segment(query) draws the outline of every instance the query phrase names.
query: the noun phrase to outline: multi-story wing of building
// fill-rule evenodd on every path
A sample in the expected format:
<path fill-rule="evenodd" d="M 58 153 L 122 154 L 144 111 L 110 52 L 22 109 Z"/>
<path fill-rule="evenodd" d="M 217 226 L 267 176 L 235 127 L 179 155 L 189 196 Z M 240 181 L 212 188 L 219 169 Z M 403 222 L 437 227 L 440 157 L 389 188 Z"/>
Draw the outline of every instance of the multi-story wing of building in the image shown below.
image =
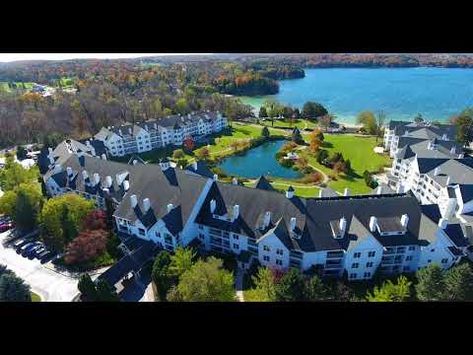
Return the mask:
<path fill-rule="evenodd" d="M 134 153 L 140 153 L 171 145 L 181 146 L 186 137 L 191 137 L 196 140 L 213 133 L 219 132 L 227 126 L 227 119 L 218 112 L 200 112 L 186 115 L 177 115 L 165 117 L 158 120 L 153 120 L 137 123 L 134 125 L 129 124 L 118 126 L 104 127 L 93 137 L 97 140 L 102 141 L 107 148 L 110 155 L 115 156 L 122 156 Z"/>
<path fill-rule="evenodd" d="M 43 176 L 47 192 L 52 196 L 73 192 L 95 201 L 98 207 L 113 206 L 116 229 L 122 235 L 152 242 L 164 249 L 173 250 L 178 246 L 198 244 L 201 248 L 236 255 L 242 267 L 248 267 L 254 261 L 275 268 L 297 267 L 302 270 L 317 269 L 326 276 L 338 277 L 345 273 L 351 279 L 370 279 L 377 270 L 386 273 L 412 272 L 425 265 L 436 263 L 446 268 L 458 262 L 469 244 L 470 231 L 454 219 L 442 218 L 438 205 L 421 205 L 411 193 L 395 193 L 383 194 L 383 189 L 375 190 L 372 194 L 359 196 L 335 196 L 305 199 L 295 196 L 292 187 L 285 194 L 275 191 L 264 177 L 259 179 L 255 188 L 220 182 L 201 161 L 183 170 L 171 167 L 166 159 L 159 164 L 127 164 L 115 162 L 73 149 L 66 149 L 59 154 L 50 153 L 48 170 Z"/>
<path fill-rule="evenodd" d="M 461 146 L 449 137 L 455 137 L 455 126 L 442 125 L 440 130 L 437 126 L 421 124 L 421 129 L 416 124 L 396 121 L 390 125 L 385 136 L 385 147 L 390 147 L 393 160 L 391 172 L 388 177 L 390 186 L 398 192 L 411 191 L 422 204 L 437 204 L 443 216 L 456 216 L 465 223 L 473 223 L 473 158 L 464 154 Z M 408 132 L 401 136 L 393 135 L 392 132 Z"/>

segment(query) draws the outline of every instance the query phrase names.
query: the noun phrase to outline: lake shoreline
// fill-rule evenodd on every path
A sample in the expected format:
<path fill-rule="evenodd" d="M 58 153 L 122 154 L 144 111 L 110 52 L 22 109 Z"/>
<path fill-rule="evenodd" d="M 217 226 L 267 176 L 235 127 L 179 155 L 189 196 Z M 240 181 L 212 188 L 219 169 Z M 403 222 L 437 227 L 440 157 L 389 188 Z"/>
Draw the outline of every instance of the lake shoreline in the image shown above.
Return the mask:
<path fill-rule="evenodd" d="M 300 109 L 305 101 L 318 101 L 336 116 L 335 121 L 346 126 L 356 126 L 356 116 L 365 109 L 375 112 L 381 110 L 387 115 L 386 120 L 396 120 L 411 121 L 419 113 L 428 120 L 432 121 L 447 122 L 450 118 L 469 106 L 473 106 L 473 69 L 469 68 L 419 67 L 362 67 L 304 68 L 306 77 L 298 79 L 280 80 L 280 89 L 278 94 L 263 96 L 234 96 L 244 103 L 253 107 L 253 112 L 257 115 L 261 104 L 266 100 L 274 100 Z"/>

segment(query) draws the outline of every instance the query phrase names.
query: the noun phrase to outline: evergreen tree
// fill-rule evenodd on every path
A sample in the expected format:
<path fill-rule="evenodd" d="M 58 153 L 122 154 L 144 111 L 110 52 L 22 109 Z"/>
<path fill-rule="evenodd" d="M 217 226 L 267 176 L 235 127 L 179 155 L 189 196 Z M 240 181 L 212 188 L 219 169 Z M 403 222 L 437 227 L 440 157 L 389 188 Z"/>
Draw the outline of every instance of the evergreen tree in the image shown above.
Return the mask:
<path fill-rule="evenodd" d="M 265 107 L 263 106 L 261 106 L 259 110 L 259 112 L 258 117 L 260 118 L 264 118 L 268 117 L 268 115 Z"/>
<path fill-rule="evenodd" d="M 440 301 L 445 299 L 445 282 L 443 273 L 441 267 L 435 264 L 432 264 L 428 266 L 421 269 L 416 272 L 416 276 L 418 281 L 415 287 L 417 296 L 418 299 L 422 301 Z"/>
<path fill-rule="evenodd" d="M 151 276 L 156 286 L 159 298 L 161 301 L 165 301 L 168 293 L 173 283 L 170 274 L 169 270 L 169 266 L 171 262 L 171 258 L 169 252 L 163 250 L 157 255 L 154 261 L 152 269 L 152 274 Z"/>
<path fill-rule="evenodd" d="M 469 263 L 464 263 L 452 267 L 452 268 L 445 272 L 444 276 L 446 292 L 446 298 L 451 301 L 469 301 L 473 299 L 473 272 Z"/>
<path fill-rule="evenodd" d="M 116 302 L 120 301 L 120 300 L 114 289 L 111 288 L 105 280 L 99 280 L 96 285 L 96 297 L 95 301 L 102 302 Z"/>
<path fill-rule="evenodd" d="M 26 230 L 30 230 L 34 227 L 36 222 L 37 210 L 33 205 L 31 200 L 27 194 L 23 190 L 19 190 L 17 194 L 15 210 L 15 221 L 17 225 L 20 229 Z"/>
<path fill-rule="evenodd" d="M 396 283 L 394 283 L 390 280 L 386 281 L 380 286 L 375 286 L 373 292 L 374 293 L 368 292 L 366 299 L 371 302 L 399 302 L 404 301 L 410 297 L 410 290 L 411 282 L 409 282 L 405 276 L 399 276 Z"/>
<path fill-rule="evenodd" d="M 83 296 L 83 300 L 92 301 L 96 300 L 97 298 L 97 292 L 95 283 L 92 280 L 89 275 L 90 274 L 84 273 L 79 280 L 78 284 L 78 288 L 81 293 Z"/>
<path fill-rule="evenodd" d="M 192 248 L 186 248 L 178 247 L 175 252 L 175 254 L 171 256 L 171 262 L 169 266 L 169 270 L 170 274 L 178 278 L 185 272 L 189 270 L 192 266 L 196 258 L 196 254 Z"/>
<path fill-rule="evenodd" d="M 4 272 L 0 278 L 0 301 L 26 302 L 31 302 L 31 298 L 30 287 L 21 279 L 11 272 Z"/>
<path fill-rule="evenodd" d="M 270 135 L 269 129 L 265 126 L 266 127 L 263 127 L 261 132 L 261 136 L 265 138 L 268 138 Z"/>
<path fill-rule="evenodd" d="M 321 279 L 317 275 L 313 275 L 312 277 L 305 282 L 304 293 L 304 299 L 308 301 L 319 301 L 327 299 L 327 290 Z"/>
<path fill-rule="evenodd" d="M 303 300 L 304 294 L 304 278 L 299 269 L 291 268 L 282 276 L 276 288 L 276 298 L 280 301 L 299 301 Z"/>

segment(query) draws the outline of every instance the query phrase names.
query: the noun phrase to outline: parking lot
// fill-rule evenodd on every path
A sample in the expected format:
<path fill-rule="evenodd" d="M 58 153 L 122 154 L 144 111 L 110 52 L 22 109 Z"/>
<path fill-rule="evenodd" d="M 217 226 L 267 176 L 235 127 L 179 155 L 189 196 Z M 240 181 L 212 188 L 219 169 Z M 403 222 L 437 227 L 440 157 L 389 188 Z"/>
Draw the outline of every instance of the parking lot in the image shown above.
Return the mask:
<path fill-rule="evenodd" d="M 31 286 L 31 290 L 39 295 L 43 301 L 71 301 L 78 293 L 77 285 L 78 279 L 54 271 L 51 263 L 43 264 L 36 258 L 31 260 L 18 254 L 10 243 L 7 245 L 6 240 L 10 236 L 11 230 L 0 234 L 0 263 L 5 265 Z"/>

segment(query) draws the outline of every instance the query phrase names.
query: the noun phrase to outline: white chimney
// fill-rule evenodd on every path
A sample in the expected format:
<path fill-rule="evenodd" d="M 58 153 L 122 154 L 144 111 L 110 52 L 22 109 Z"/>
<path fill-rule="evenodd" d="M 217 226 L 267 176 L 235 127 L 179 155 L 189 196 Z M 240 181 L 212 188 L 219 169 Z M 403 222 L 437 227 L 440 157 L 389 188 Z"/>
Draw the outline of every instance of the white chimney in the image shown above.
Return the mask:
<path fill-rule="evenodd" d="M 377 222 L 377 218 L 375 216 L 371 216 L 369 222 L 369 228 L 371 232 L 375 232 L 376 230 Z"/>
<path fill-rule="evenodd" d="M 376 194 L 379 195 L 383 194 L 382 193 L 382 186 L 378 186 L 376 190 Z"/>
<path fill-rule="evenodd" d="M 130 128 L 132 127 L 128 128 L 128 131 L 131 136 L 132 132 L 132 128 Z"/>
<path fill-rule="evenodd" d="M 110 188 L 112 185 L 113 181 L 111 176 L 106 176 L 105 183 L 105 187 Z"/>
<path fill-rule="evenodd" d="M 138 163 L 138 160 L 134 159 L 136 160 L 133 160 L 132 164 L 135 165 Z"/>
<path fill-rule="evenodd" d="M 124 135 L 122 134 L 122 130 L 120 128 L 118 131 L 120 136 Z"/>
<path fill-rule="evenodd" d="M 130 196 L 130 200 L 132 208 L 135 208 L 138 204 L 137 196 L 134 194 Z"/>
<path fill-rule="evenodd" d="M 216 200 L 214 199 L 213 198 L 210 202 L 210 213 L 214 214 L 213 213 L 215 212 L 216 208 Z"/>
<path fill-rule="evenodd" d="M 349 196 L 350 195 L 350 191 L 349 188 L 345 188 L 344 191 L 344 196 Z"/>
<path fill-rule="evenodd" d="M 107 160 L 106 155 L 104 154 L 102 154 L 101 157 L 102 160 Z"/>
<path fill-rule="evenodd" d="M 169 203 L 167 206 L 167 211 L 168 213 L 171 212 L 171 211 L 173 208 L 174 207 L 172 203 Z"/>
<path fill-rule="evenodd" d="M 443 218 L 440 218 L 438 224 L 439 227 L 444 230 L 447 227 L 448 223 L 447 219 Z"/>
<path fill-rule="evenodd" d="M 84 181 L 88 179 L 89 176 L 88 175 L 87 171 L 85 170 L 82 171 L 82 176 L 84 180 Z"/>
<path fill-rule="evenodd" d="M 51 155 L 48 156 L 50 163 L 50 164 L 54 164 L 55 162 L 54 157 Z"/>
<path fill-rule="evenodd" d="M 290 229 L 293 233 L 295 231 L 296 225 L 296 221 L 297 221 L 295 217 L 292 217 L 290 220 Z"/>
<path fill-rule="evenodd" d="M 263 224 L 263 228 L 267 228 L 270 224 L 271 220 L 271 213 L 270 211 L 266 211 L 264 217 Z"/>
<path fill-rule="evenodd" d="M 68 166 L 66 169 L 68 177 L 70 178 L 73 174 L 73 172 L 72 168 Z"/>
<path fill-rule="evenodd" d="M 213 180 L 216 181 L 218 181 L 218 174 L 214 174 L 213 176 Z"/>
<path fill-rule="evenodd" d="M 447 176 L 446 186 L 450 185 L 451 179 L 451 177 L 449 176 Z"/>
<path fill-rule="evenodd" d="M 158 128 L 157 123 L 154 123 L 153 126 L 153 127 L 156 131 Z"/>
<path fill-rule="evenodd" d="M 53 149 L 50 147 L 48 147 L 48 155 L 52 155 L 53 153 Z"/>
<path fill-rule="evenodd" d="M 456 198 L 450 198 L 447 204 L 446 209 L 444 214 L 444 218 L 448 220 L 455 216 L 455 210 L 457 206 L 457 202 Z"/>
<path fill-rule="evenodd" d="M 443 134 L 442 136 L 442 140 L 446 140 L 444 141 L 448 140 L 448 138 L 446 134 Z"/>
<path fill-rule="evenodd" d="M 93 176 L 93 180 L 94 186 L 99 184 L 100 180 L 100 175 L 98 173 L 94 173 Z"/>
<path fill-rule="evenodd" d="M 286 192 L 286 197 L 289 199 L 293 198 L 294 194 L 294 190 L 291 185 Z"/>
<path fill-rule="evenodd" d="M 102 190 L 105 195 L 107 195 L 109 193 L 109 189 L 107 188 L 103 188 Z"/>
<path fill-rule="evenodd" d="M 143 198 L 143 202 L 144 212 L 147 212 L 150 208 L 151 207 L 149 198 L 145 198 L 144 200 Z"/>
<path fill-rule="evenodd" d="M 197 161 L 195 161 L 192 163 L 192 167 L 194 171 L 197 171 L 197 165 L 198 167 Z"/>
<path fill-rule="evenodd" d="M 238 181 L 237 178 L 233 177 L 235 178 L 232 178 L 232 184 L 234 185 L 238 185 Z"/>
<path fill-rule="evenodd" d="M 347 225 L 347 221 L 345 217 L 342 217 L 339 222 L 340 236 L 343 237 L 345 233 Z"/>
<path fill-rule="evenodd" d="M 401 217 L 401 224 L 403 228 L 407 228 L 408 223 L 409 219 L 408 215 L 407 214 L 403 214 Z"/>
<path fill-rule="evenodd" d="M 123 183 L 123 185 L 124 191 L 128 191 L 130 186 L 129 182 L 128 180 L 124 180 Z"/>
<path fill-rule="evenodd" d="M 89 140 L 86 141 L 86 146 L 90 148 L 91 144 Z"/>
<path fill-rule="evenodd" d="M 434 170 L 434 176 L 438 176 L 440 173 L 440 168 L 438 167 L 437 166 Z"/>
<path fill-rule="evenodd" d="M 451 154 L 456 154 L 456 148 L 457 147 L 453 146 L 450 151 Z"/>
<path fill-rule="evenodd" d="M 404 192 L 404 188 L 402 184 L 399 182 L 398 183 L 398 187 L 397 185 L 396 193 L 402 193 Z"/>
<path fill-rule="evenodd" d="M 237 204 L 236 203 L 233 207 L 233 220 L 236 220 L 239 216 L 239 205 Z"/>
<path fill-rule="evenodd" d="M 458 159 L 463 159 L 464 158 L 464 154 L 462 153 L 461 152 L 458 156 Z"/>

